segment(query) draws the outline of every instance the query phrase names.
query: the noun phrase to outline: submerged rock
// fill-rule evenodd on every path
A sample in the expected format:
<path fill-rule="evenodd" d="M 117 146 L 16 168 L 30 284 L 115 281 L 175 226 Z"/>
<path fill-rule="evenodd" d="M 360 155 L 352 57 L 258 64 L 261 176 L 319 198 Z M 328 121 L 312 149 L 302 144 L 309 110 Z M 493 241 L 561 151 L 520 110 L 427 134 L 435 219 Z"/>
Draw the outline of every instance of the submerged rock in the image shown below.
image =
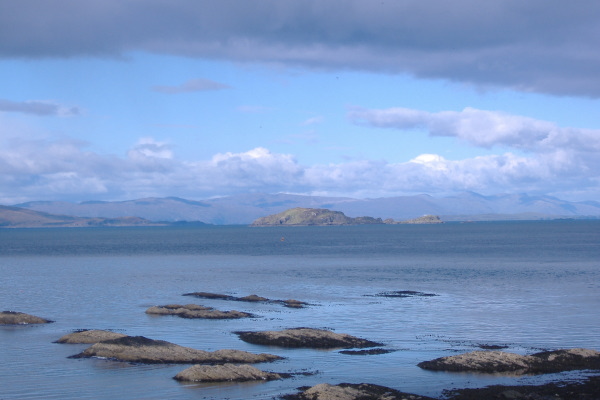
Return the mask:
<path fill-rule="evenodd" d="M 417 297 L 433 297 L 438 296 L 437 294 L 420 292 L 419 291 L 404 290 L 400 291 L 392 291 L 382 292 L 373 296 L 377 297 L 398 298 Z"/>
<path fill-rule="evenodd" d="M 159 315 L 175 315 L 183 318 L 196 319 L 235 319 L 253 317 L 253 314 L 233 310 L 229 311 L 222 311 L 211 308 L 193 304 L 183 305 L 173 304 L 175 305 L 155 306 L 151 307 L 146 310 L 146 314 Z"/>
<path fill-rule="evenodd" d="M 587 349 L 571 349 L 569 350 L 557 350 L 538 353 L 526 356 L 500 351 L 476 351 L 464 354 L 439 358 L 434 360 L 419 363 L 418 366 L 424 369 L 441 371 L 462 372 L 500 373 L 507 372 L 522 374 L 528 373 L 533 374 L 552 373 L 572 370 L 587 369 L 600 369 L 600 352 Z"/>
<path fill-rule="evenodd" d="M 339 352 L 339 353 L 349 355 L 377 355 L 386 354 L 396 351 L 391 349 L 377 348 L 372 348 L 374 349 L 354 350 L 344 350 Z"/>
<path fill-rule="evenodd" d="M 286 400 L 408 400 L 434 400 L 433 398 L 412 394 L 404 393 L 387 387 L 371 384 L 352 384 L 344 383 L 337 385 L 323 383 L 304 390 L 297 394 L 281 396 Z"/>
<path fill-rule="evenodd" d="M 63 336 L 54 342 L 57 343 L 82 344 L 89 344 L 98 343 L 98 342 L 126 337 L 127 335 L 120 333 L 110 331 L 102 330 L 81 330 Z"/>
<path fill-rule="evenodd" d="M 12 311 L 2 311 L 0 314 L 0 324 L 4 324 L 9 325 L 16 324 L 20 325 L 27 324 L 41 324 L 55 322 L 50 320 L 45 319 L 32 315 L 24 313 Z"/>
<path fill-rule="evenodd" d="M 195 365 L 182 371 L 175 376 L 174 379 L 180 381 L 205 382 L 217 382 L 234 381 L 238 382 L 247 381 L 266 381 L 282 379 L 282 376 L 276 373 L 262 371 L 254 367 L 247 365 L 224 364 L 212 366 L 204 365 Z"/>
<path fill-rule="evenodd" d="M 180 346 L 163 340 L 154 340 L 141 336 L 128 336 L 110 340 L 97 343 L 80 353 L 70 357 L 75 358 L 97 357 L 129 362 L 150 363 L 178 363 L 201 364 L 248 363 L 268 362 L 283 359 L 279 356 L 268 354 L 255 354 L 238 350 L 219 350 L 211 352 Z"/>
<path fill-rule="evenodd" d="M 361 348 L 381 346 L 382 344 L 359 338 L 346 334 L 340 334 L 325 330 L 308 328 L 296 328 L 280 331 L 261 331 L 257 332 L 243 331 L 234 332 L 239 336 L 241 340 L 254 344 L 269 345 L 292 348 Z"/>

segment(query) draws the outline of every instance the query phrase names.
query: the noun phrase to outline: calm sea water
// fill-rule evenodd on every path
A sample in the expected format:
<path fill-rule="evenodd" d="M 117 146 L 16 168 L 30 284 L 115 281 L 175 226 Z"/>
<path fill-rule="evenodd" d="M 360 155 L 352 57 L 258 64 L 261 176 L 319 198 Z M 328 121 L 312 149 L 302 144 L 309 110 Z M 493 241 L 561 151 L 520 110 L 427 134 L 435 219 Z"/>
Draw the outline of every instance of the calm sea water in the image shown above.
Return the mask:
<path fill-rule="evenodd" d="M 225 226 L 185 228 L 51 229 L 0 230 L 0 308 L 39 315 L 57 322 L 38 326 L 0 326 L 0 399 L 272 399 L 282 394 L 295 392 L 297 387 L 326 382 L 373 383 L 423 395 L 440 396 L 444 389 L 502 384 L 532 384 L 552 380 L 576 379 L 580 373 L 554 374 L 542 377 L 515 377 L 429 372 L 415 366 L 421 361 L 478 349 L 479 344 L 508 345 L 507 350 L 524 354 L 546 349 L 584 347 L 600 350 L 600 221 L 548 221 L 534 222 L 335 227 L 257 228 Z M 266 383 L 182 384 L 171 378 L 188 365 L 141 365 L 97 359 L 68 359 L 88 346 L 53 344 L 58 337 L 77 329 L 106 329 L 167 341 L 204 350 L 231 348 L 282 355 L 286 360 L 256 366 L 274 372 L 311 372 L 291 379 Z M 345 355 L 336 350 L 284 349 L 252 345 L 240 341 L 232 331 L 278 329 L 301 326 L 330 329 L 384 343 L 391 353 L 378 355 Z M 213 321 L 149 316 L 144 311 L 148 306 L 192 302 L 224 310 L 235 309 L 259 315 L 254 319 Z M 297 299 L 314 304 L 306 309 L 288 309 L 276 304 L 257 304 L 196 299 L 180 295 L 197 290 L 242 296 L 254 294 L 274 299 Z M 378 293 L 401 290 L 420 291 L 438 296 L 399 298 L 377 297 Z"/>

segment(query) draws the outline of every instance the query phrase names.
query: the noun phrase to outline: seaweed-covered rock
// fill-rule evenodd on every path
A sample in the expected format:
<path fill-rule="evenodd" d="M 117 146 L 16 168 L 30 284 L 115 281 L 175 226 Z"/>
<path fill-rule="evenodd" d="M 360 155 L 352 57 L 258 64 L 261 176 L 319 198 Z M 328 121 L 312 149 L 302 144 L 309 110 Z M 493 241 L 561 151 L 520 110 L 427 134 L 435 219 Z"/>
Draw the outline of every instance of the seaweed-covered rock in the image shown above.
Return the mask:
<path fill-rule="evenodd" d="M 346 334 L 340 334 L 325 330 L 308 328 L 294 328 L 281 331 L 259 331 L 257 332 L 243 331 L 234 332 L 239 336 L 241 340 L 254 344 L 269 345 L 292 348 L 363 348 L 380 346 L 382 344 L 359 338 Z"/>
<path fill-rule="evenodd" d="M 4 324 L 8 325 L 12 325 L 35 324 L 42 324 L 49 323 L 53 322 L 53 321 L 32 315 L 20 312 L 10 311 L 2 311 L 0 314 L 0 325 Z"/>
<path fill-rule="evenodd" d="M 155 306 L 150 307 L 146 311 L 147 314 L 158 315 L 175 315 L 183 318 L 196 319 L 235 319 L 253 317 L 252 314 L 234 310 L 228 311 L 222 311 L 211 308 L 193 304 L 182 305 L 174 304 L 173 305 Z"/>
<path fill-rule="evenodd" d="M 102 330 L 81 330 L 63 336 L 54 342 L 57 343 L 82 344 L 89 344 L 98 343 L 98 342 L 126 337 L 127 335 L 120 333 L 110 331 Z"/>
<path fill-rule="evenodd" d="M 282 379 L 281 375 L 275 373 L 263 371 L 248 365 L 235 365 L 230 363 L 222 365 L 195 365 L 182 371 L 173 378 L 180 381 L 205 382 L 218 382 L 233 381 L 237 382 L 248 381 L 265 381 Z"/>
<path fill-rule="evenodd" d="M 526 356 L 500 351 L 476 351 L 464 354 L 439 358 L 434 360 L 422 362 L 418 364 L 420 368 L 440 371 L 498 373 L 508 372 L 520 374 L 528 373 L 533 374 L 550 373 L 583 369 L 600 369 L 600 353 L 594 350 L 584 349 L 572 349 L 568 350 L 557 350 L 538 353 Z"/>
<path fill-rule="evenodd" d="M 404 393 L 387 387 L 371 384 L 352 384 L 344 383 L 337 385 L 323 383 L 304 390 L 298 394 L 286 395 L 281 398 L 287 400 L 408 400 L 434 400 L 433 398 L 412 394 Z"/>
<path fill-rule="evenodd" d="M 255 354 L 238 350 L 219 350 L 211 352 L 180 346 L 163 340 L 154 340 L 141 336 L 126 336 L 126 337 L 99 342 L 80 353 L 70 357 L 75 358 L 98 357 L 107 358 L 120 361 L 146 363 L 178 363 L 201 364 L 248 363 L 256 363 L 274 361 L 283 358 L 278 356 L 269 354 Z"/>

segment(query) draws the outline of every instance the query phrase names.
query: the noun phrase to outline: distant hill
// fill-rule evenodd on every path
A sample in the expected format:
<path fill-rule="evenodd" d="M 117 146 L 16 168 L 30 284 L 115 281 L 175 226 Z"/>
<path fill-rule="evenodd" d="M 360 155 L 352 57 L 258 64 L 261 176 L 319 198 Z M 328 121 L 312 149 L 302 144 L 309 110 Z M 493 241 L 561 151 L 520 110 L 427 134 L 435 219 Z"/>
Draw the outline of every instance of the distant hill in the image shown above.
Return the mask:
<path fill-rule="evenodd" d="M 164 224 L 156 223 L 137 217 L 103 218 L 87 218 L 58 215 L 34 211 L 16 207 L 0 206 L 0 228 L 26 228 L 49 227 L 111 227 L 120 226 L 149 226 L 166 225 Z"/>
<path fill-rule="evenodd" d="M 152 221 L 200 221 L 212 224 L 249 224 L 262 216 L 276 214 L 291 208 L 321 208 L 343 212 L 348 217 L 354 218 L 364 215 L 385 219 L 391 218 L 398 221 L 416 218 L 426 215 L 438 215 L 445 221 L 510 220 L 568 218 L 600 218 L 600 203 L 595 201 L 581 202 L 570 202 L 547 196 L 533 196 L 525 194 L 508 194 L 489 196 L 469 192 L 440 198 L 425 195 L 405 196 L 371 199 L 357 199 L 341 197 L 308 196 L 284 194 L 266 194 L 254 193 L 195 201 L 174 197 L 142 199 L 112 202 L 84 202 L 80 203 L 60 202 L 32 202 L 14 205 L 26 209 L 61 215 L 96 218 L 113 218 L 135 216 Z"/>
<path fill-rule="evenodd" d="M 383 224 L 382 218 L 362 217 L 352 218 L 348 217 L 339 211 L 333 211 L 325 209 L 304 208 L 296 207 L 280 213 L 259 218 L 252 223 L 251 226 L 311 226 L 315 225 L 319 226 L 340 225 L 379 224 Z"/>

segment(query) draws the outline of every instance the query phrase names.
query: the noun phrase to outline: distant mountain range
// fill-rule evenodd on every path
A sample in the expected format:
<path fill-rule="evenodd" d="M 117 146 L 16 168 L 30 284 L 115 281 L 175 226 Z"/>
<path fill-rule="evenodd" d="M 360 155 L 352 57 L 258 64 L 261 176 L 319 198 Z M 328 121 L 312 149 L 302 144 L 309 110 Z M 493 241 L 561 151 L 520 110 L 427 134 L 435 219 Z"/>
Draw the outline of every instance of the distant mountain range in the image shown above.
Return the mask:
<path fill-rule="evenodd" d="M 94 227 L 137 226 L 154 226 L 165 225 L 160 223 L 156 223 L 137 217 L 100 218 L 102 217 L 89 218 L 59 215 L 55 215 L 16 207 L 0 206 L 0 228 L 4 227 L 17 228 L 22 227 L 26 228 L 39 227 Z"/>
<path fill-rule="evenodd" d="M 260 217 L 279 213 L 291 208 L 299 207 L 308 208 L 323 208 L 342 212 L 350 217 L 370 216 L 375 218 L 403 220 L 419 217 L 425 215 L 439 215 L 444 221 L 475 220 L 525 220 L 561 218 L 600 218 L 600 202 L 593 201 L 579 202 L 570 202 L 547 196 L 532 196 L 525 194 L 511 194 L 487 196 L 469 192 L 453 196 L 436 198 L 428 195 L 422 195 L 369 199 L 358 199 L 338 197 L 326 197 L 283 194 L 248 194 L 194 201 L 175 197 L 139 199 L 135 200 L 108 202 L 93 201 L 77 203 L 53 201 L 37 201 L 13 205 L 18 208 L 62 216 L 111 219 L 125 217 L 137 217 L 149 221 L 177 222 L 182 221 L 200 221 L 206 223 L 221 225 L 230 224 L 249 224 Z"/>

